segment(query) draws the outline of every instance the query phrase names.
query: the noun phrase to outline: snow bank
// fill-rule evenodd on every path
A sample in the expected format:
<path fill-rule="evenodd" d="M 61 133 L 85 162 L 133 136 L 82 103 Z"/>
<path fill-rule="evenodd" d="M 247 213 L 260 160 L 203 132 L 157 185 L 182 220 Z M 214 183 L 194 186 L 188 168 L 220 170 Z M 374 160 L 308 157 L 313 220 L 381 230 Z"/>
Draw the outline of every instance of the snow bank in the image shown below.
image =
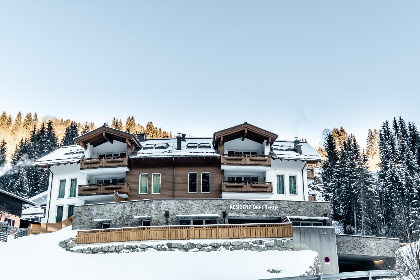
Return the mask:
<path fill-rule="evenodd" d="M 68 227 L 60 231 L 53 233 L 28 236 L 5 243 L 0 243 L 0 262 L 2 266 L 2 277 L 12 277 L 22 269 L 31 275 L 31 279 L 35 280 L 39 279 L 58 278 L 62 280 L 78 278 L 83 279 L 118 279 L 125 277 L 147 279 L 255 279 L 284 277 L 301 275 L 310 270 L 317 257 L 317 253 L 312 251 L 266 251 L 262 252 L 244 251 L 191 252 L 172 251 L 168 252 L 155 252 L 151 251 L 125 254 L 97 254 L 93 255 L 79 254 L 66 251 L 59 247 L 58 243 L 63 240 L 75 236 L 77 232 Z M 281 273 L 271 273 L 267 270 L 273 271 Z"/>

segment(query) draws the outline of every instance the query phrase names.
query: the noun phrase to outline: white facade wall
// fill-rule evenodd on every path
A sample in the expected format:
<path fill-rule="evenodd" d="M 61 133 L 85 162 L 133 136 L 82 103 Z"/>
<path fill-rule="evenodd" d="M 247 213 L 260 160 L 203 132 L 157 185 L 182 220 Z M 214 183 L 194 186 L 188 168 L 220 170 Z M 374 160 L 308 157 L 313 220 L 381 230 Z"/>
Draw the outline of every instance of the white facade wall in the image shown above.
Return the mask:
<path fill-rule="evenodd" d="M 112 144 L 110 142 L 106 142 L 102 144 L 95 147 L 89 144 L 88 143 L 87 148 L 85 151 L 85 158 L 98 158 L 98 154 L 115 153 L 127 153 L 127 144 L 114 140 Z"/>
<path fill-rule="evenodd" d="M 255 151 L 260 155 L 268 155 L 268 153 L 266 153 L 266 146 L 265 141 L 261 144 L 245 138 L 243 142 L 241 138 L 239 138 L 224 143 L 224 153 L 227 154 L 229 150 L 238 151 Z M 268 145 L 268 150 L 269 152 L 270 148 Z"/>
<path fill-rule="evenodd" d="M 56 223 L 57 206 L 63 206 L 63 220 L 69 218 L 67 217 L 68 209 L 68 205 L 73 205 L 78 206 L 84 204 L 84 201 L 78 198 L 78 190 L 76 186 L 76 197 L 70 199 L 70 185 L 71 179 L 77 179 L 77 185 L 83 185 L 87 184 L 86 175 L 80 172 L 80 163 L 72 163 L 74 164 L 56 165 L 51 167 L 51 172 L 54 174 L 50 174 L 49 186 L 49 190 L 47 200 L 47 215 L 46 219 L 48 223 Z M 58 198 L 59 190 L 60 180 L 66 180 L 65 191 L 64 198 Z"/>
<path fill-rule="evenodd" d="M 302 201 L 308 201 L 308 191 L 307 174 L 306 163 L 302 161 L 272 159 L 271 163 L 271 167 L 267 169 L 264 173 L 260 172 L 261 167 L 255 167 L 252 172 L 253 167 L 247 167 L 248 171 L 247 173 L 243 172 L 233 172 L 228 168 L 225 172 L 225 179 L 232 174 L 236 174 L 241 175 L 242 173 L 249 174 L 261 174 L 265 175 L 264 180 L 266 182 L 271 182 L 273 187 L 273 193 L 246 193 L 226 192 L 222 192 L 222 199 L 229 199 L 256 200 L 260 199 L 263 200 L 279 200 Z M 284 182 L 285 194 L 277 194 L 277 175 L 284 175 Z M 296 176 L 296 180 L 297 194 L 290 194 L 289 189 L 289 176 Z"/>

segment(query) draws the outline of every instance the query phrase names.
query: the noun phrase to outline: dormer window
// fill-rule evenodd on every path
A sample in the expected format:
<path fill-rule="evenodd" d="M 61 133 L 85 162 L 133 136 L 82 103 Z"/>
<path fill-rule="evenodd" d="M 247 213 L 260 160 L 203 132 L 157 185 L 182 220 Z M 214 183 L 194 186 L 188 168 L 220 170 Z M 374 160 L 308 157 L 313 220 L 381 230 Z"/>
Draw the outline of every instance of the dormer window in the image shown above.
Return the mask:
<path fill-rule="evenodd" d="M 194 148 L 197 148 L 198 147 L 198 143 L 188 143 L 187 146 L 187 148 L 192 148 L 190 149 Z"/>

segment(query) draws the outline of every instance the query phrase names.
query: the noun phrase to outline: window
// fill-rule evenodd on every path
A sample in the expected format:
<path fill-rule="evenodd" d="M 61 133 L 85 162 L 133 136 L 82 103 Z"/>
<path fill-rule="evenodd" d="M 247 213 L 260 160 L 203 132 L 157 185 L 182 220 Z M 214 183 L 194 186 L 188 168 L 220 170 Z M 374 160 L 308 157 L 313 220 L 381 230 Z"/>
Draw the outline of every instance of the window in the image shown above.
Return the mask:
<path fill-rule="evenodd" d="M 139 185 L 139 194 L 147 194 L 148 192 L 148 173 L 142 173 L 140 174 Z"/>
<path fill-rule="evenodd" d="M 191 172 L 189 173 L 188 174 L 188 192 L 191 193 L 197 193 L 197 173 L 193 173 Z"/>
<path fill-rule="evenodd" d="M 142 220 L 141 223 L 142 226 L 150 226 L 151 225 L 150 220 Z"/>
<path fill-rule="evenodd" d="M 102 229 L 106 229 L 110 228 L 111 225 L 110 222 L 103 222 L 105 223 L 101 223 L 101 227 Z"/>
<path fill-rule="evenodd" d="M 206 172 L 202 172 L 204 173 L 201 173 L 201 192 L 204 193 L 210 193 L 210 173 Z"/>
<path fill-rule="evenodd" d="M 291 195 L 295 195 L 297 194 L 296 177 L 297 176 L 289 176 L 289 194 Z"/>
<path fill-rule="evenodd" d="M 153 173 L 152 176 L 152 194 L 159 194 L 161 189 L 161 174 L 159 173 Z"/>
<path fill-rule="evenodd" d="M 284 175 L 277 175 L 277 194 L 285 194 L 284 181 Z"/>
<path fill-rule="evenodd" d="M 65 192 L 65 190 L 66 180 L 60 180 L 59 187 L 59 191 L 58 198 L 64 198 Z"/>
<path fill-rule="evenodd" d="M 57 206 L 56 223 L 57 221 L 57 223 L 62 221 L 63 213 L 63 206 Z"/>
<path fill-rule="evenodd" d="M 73 216 L 74 205 L 68 205 L 68 213 L 67 217 L 69 218 L 69 217 Z"/>
<path fill-rule="evenodd" d="M 71 179 L 70 192 L 70 197 L 76 197 L 76 193 L 77 179 Z"/>

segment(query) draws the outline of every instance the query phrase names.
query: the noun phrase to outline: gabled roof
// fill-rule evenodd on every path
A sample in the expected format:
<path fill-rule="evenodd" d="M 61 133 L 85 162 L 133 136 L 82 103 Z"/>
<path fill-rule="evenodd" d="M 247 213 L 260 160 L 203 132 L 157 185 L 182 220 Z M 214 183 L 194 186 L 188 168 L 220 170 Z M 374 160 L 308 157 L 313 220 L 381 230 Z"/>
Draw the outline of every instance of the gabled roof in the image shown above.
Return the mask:
<path fill-rule="evenodd" d="M 0 188 L 0 193 L 7 195 L 16 199 L 20 200 L 25 203 L 33 205 L 35 205 L 37 204 L 27 199 L 14 194 L 3 190 L 1 189 Z"/>
<path fill-rule="evenodd" d="M 94 130 L 77 137 L 74 139 L 76 143 L 86 149 L 86 144 L 90 144 L 95 147 L 102 144 L 106 142 L 111 142 L 111 143 L 115 140 L 121 142 L 126 143 L 130 145 L 133 144 L 139 147 L 141 146 L 136 136 L 130 133 L 120 130 L 109 127 L 105 125 Z"/>
<path fill-rule="evenodd" d="M 255 142 L 262 143 L 266 140 L 269 145 L 272 145 L 276 139 L 277 139 L 278 135 L 245 122 L 245 123 L 225 129 L 214 133 L 213 140 L 213 144 L 216 148 L 221 143 L 227 142 L 239 138 L 246 138 Z"/>

